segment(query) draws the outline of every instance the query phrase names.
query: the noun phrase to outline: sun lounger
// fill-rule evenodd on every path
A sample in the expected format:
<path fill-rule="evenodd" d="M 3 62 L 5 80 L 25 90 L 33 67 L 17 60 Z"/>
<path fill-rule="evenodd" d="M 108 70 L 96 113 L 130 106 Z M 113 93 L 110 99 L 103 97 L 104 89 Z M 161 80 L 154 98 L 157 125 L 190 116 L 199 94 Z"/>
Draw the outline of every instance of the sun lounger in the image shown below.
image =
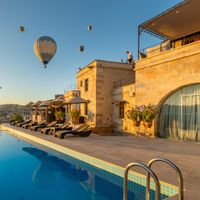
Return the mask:
<path fill-rule="evenodd" d="M 27 129 L 28 129 L 29 126 L 36 125 L 37 123 L 37 121 L 31 121 L 30 123 L 22 125 L 22 128 Z"/>
<path fill-rule="evenodd" d="M 61 139 L 64 139 L 65 135 L 71 134 L 72 135 L 76 136 L 85 137 L 89 136 L 92 132 L 92 131 L 89 127 L 89 125 L 82 125 L 77 128 L 73 130 L 68 130 L 70 131 L 66 130 L 58 131 L 55 133 L 55 137 L 57 137 Z"/>
<path fill-rule="evenodd" d="M 16 125 L 18 122 L 19 121 L 14 121 L 9 124 L 13 125 Z"/>
<path fill-rule="evenodd" d="M 46 134 L 49 134 L 54 135 L 56 131 L 63 130 L 71 130 L 74 128 L 72 127 L 70 122 L 65 122 L 65 123 L 58 126 L 54 126 L 54 127 L 47 128 L 47 130 Z"/>
<path fill-rule="evenodd" d="M 50 127 L 54 126 L 57 122 L 58 121 L 53 121 L 47 124 L 43 124 L 36 126 L 32 127 L 30 130 L 34 131 L 38 131 L 43 128 Z"/>
<path fill-rule="evenodd" d="M 27 124 L 31 122 L 31 120 L 28 120 L 20 123 L 16 123 L 18 124 L 15 126 L 20 127 L 23 125 Z"/>
<path fill-rule="evenodd" d="M 33 127 L 41 125 L 46 123 L 46 120 L 44 120 L 38 123 L 38 122 L 32 124 L 28 126 L 28 129 L 31 130 L 32 128 Z"/>

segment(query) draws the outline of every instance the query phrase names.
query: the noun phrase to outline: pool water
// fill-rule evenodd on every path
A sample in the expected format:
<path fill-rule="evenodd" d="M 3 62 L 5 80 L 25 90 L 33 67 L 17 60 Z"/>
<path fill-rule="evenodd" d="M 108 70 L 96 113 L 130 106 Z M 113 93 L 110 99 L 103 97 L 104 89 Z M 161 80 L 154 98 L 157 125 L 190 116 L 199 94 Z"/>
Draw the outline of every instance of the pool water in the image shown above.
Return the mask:
<path fill-rule="evenodd" d="M 69 156 L 57 152 L 36 144 L 27 142 L 3 132 L 0 132 L 0 199 L 3 200 L 122 200 L 123 192 L 123 180 L 122 178 Z M 145 187 L 129 181 L 129 186 L 128 199 L 135 200 L 145 200 Z M 155 195 L 154 191 L 151 191 L 152 200 L 155 199 Z M 166 196 L 162 196 L 163 200 Z"/>

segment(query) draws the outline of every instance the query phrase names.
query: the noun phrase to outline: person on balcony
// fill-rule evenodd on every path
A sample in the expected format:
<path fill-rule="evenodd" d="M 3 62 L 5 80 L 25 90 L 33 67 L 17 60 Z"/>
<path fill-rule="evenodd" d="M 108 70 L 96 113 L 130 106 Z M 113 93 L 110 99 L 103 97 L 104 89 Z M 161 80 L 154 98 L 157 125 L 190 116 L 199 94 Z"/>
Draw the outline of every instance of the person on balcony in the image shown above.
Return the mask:
<path fill-rule="evenodd" d="M 126 52 L 128 56 L 128 64 L 132 64 L 133 62 L 133 56 L 131 52 L 130 51 L 126 51 Z"/>

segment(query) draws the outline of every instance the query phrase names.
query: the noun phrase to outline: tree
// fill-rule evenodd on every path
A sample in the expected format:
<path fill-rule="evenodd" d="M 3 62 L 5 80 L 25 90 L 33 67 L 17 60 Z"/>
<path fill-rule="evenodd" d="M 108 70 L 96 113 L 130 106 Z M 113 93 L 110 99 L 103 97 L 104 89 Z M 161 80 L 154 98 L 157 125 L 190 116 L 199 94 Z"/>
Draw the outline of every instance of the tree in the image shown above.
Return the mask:
<path fill-rule="evenodd" d="M 65 118 L 65 114 L 61 111 L 56 111 L 55 114 L 56 119 L 59 123 L 63 122 Z"/>
<path fill-rule="evenodd" d="M 13 119 L 15 121 L 19 122 L 23 122 L 23 118 L 22 115 L 18 114 L 14 114 Z"/>

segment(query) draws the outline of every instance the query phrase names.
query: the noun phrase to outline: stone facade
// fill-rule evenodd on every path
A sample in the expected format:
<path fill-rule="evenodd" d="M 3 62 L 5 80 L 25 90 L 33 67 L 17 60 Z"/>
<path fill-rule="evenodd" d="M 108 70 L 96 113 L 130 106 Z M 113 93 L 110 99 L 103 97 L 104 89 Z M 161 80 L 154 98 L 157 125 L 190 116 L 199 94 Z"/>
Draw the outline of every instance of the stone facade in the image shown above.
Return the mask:
<path fill-rule="evenodd" d="M 107 61 L 95 60 L 77 73 L 77 80 L 78 88 L 80 91 L 80 96 L 88 101 L 88 122 L 91 126 L 95 127 L 95 132 L 99 134 L 108 134 L 112 133 L 113 126 L 112 113 L 112 92 L 114 88 L 134 82 L 135 77 L 132 69 L 132 65 L 122 63 L 114 62 Z M 86 80 L 88 80 L 88 87 L 86 90 Z"/>
<path fill-rule="evenodd" d="M 146 105 L 151 104 L 158 105 L 160 109 L 162 105 L 167 98 L 176 91 L 181 88 L 185 86 L 200 83 L 200 41 L 198 41 L 193 43 L 163 52 L 159 54 L 136 61 L 135 66 L 135 72 L 136 80 L 134 85 L 135 87 L 135 95 L 130 101 L 130 97 L 126 95 L 127 91 L 126 91 L 129 86 L 125 86 L 119 89 L 114 91 L 113 98 L 117 98 L 124 101 L 131 102 L 132 105 Z M 114 116 L 113 120 L 115 125 L 115 130 L 120 131 L 129 132 L 133 134 L 137 132 L 147 134 L 156 138 L 157 134 L 157 130 L 158 120 L 155 120 L 155 122 L 151 128 L 147 130 L 146 128 L 141 125 L 137 130 L 132 126 L 130 121 L 128 122 L 126 118 L 122 120 L 117 119 L 116 114 L 116 109 L 113 109 Z M 128 109 L 125 104 L 125 111 Z"/>
<path fill-rule="evenodd" d="M 193 43 L 174 49 L 161 53 L 155 56 L 137 61 L 135 70 L 136 74 L 136 82 L 135 86 L 136 94 L 136 104 L 139 105 L 151 103 L 154 104 L 159 104 L 169 95 L 181 87 L 192 84 L 199 83 L 200 81 L 200 63 L 199 65 L 200 57 L 200 41 Z"/>
<path fill-rule="evenodd" d="M 127 120 L 126 115 L 124 118 L 120 118 L 119 109 L 120 109 L 119 106 L 120 102 L 124 103 L 124 113 L 125 113 L 130 109 L 135 106 L 135 84 L 132 84 L 117 88 L 114 90 L 113 91 L 113 106 L 112 104 L 113 115 L 112 119 L 113 121 L 114 131 L 117 132 L 123 133 L 124 132 L 133 133 L 135 132 L 135 128 L 136 127 L 132 126 L 132 122 L 128 119 Z"/>

